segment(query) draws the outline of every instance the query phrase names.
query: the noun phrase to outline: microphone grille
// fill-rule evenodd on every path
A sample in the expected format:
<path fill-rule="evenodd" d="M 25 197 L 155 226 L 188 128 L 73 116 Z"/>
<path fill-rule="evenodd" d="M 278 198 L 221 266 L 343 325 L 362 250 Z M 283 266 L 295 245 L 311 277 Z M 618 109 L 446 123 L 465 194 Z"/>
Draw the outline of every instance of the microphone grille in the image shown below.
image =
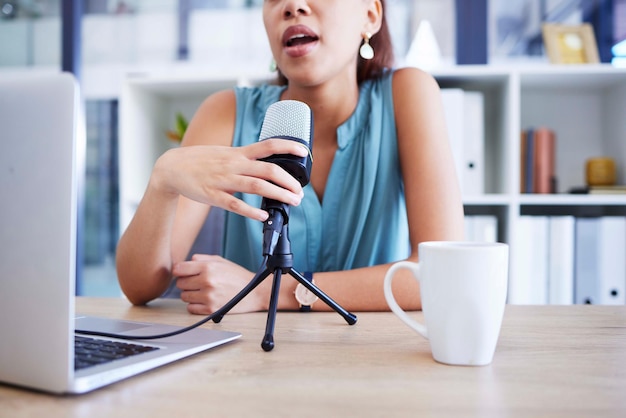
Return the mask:
<path fill-rule="evenodd" d="M 311 126 L 312 114 L 308 105 L 300 101 L 292 100 L 282 100 L 274 103 L 267 109 L 260 133 L 259 140 L 262 140 L 274 137 L 290 137 L 299 139 L 310 145 L 311 139 Z"/>

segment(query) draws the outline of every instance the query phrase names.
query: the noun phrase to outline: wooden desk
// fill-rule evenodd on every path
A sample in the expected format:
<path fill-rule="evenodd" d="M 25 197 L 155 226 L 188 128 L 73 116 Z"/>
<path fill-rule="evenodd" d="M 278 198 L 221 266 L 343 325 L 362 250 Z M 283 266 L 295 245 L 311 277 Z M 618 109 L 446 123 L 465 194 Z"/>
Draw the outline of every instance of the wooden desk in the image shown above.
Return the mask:
<path fill-rule="evenodd" d="M 266 313 L 227 315 L 220 324 L 208 323 L 206 327 L 236 330 L 244 334 L 240 340 L 85 395 L 60 397 L 0 386 L 0 417 L 109 417 L 274 416 L 297 417 L 389 417 L 396 416 L 419 417 L 591 417 L 626 417 L 626 307 L 574 306 L 508 306 L 493 364 L 482 367 L 457 367 L 438 364 L 432 360 L 428 342 L 410 330 L 391 313 L 359 313 L 357 325 L 350 326 L 336 313 L 278 313 L 275 334 L 276 347 L 270 353 L 262 351 L 260 344 L 265 327 Z M 77 313 L 186 325 L 201 319 L 188 315 L 183 304 L 174 300 L 162 300 L 142 308 L 132 307 L 123 299 L 77 298 Z"/>

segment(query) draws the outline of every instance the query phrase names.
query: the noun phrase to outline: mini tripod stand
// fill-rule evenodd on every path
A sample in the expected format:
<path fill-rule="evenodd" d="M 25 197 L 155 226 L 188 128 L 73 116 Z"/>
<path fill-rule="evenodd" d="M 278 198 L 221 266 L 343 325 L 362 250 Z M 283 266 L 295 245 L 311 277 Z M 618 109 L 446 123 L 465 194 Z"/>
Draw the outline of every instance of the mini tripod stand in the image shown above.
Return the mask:
<path fill-rule="evenodd" d="M 266 325 L 265 334 L 261 344 L 264 351 L 271 351 L 274 347 L 273 335 L 280 287 L 281 274 L 289 274 L 344 318 L 350 326 L 356 323 L 357 317 L 344 309 L 329 297 L 316 286 L 305 278 L 293 268 L 293 256 L 289 239 L 287 220 L 280 228 L 280 234 L 276 233 L 277 239 L 273 252 L 265 255 L 263 265 L 250 282 L 243 289 L 221 308 L 213 314 L 213 321 L 218 324 L 228 312 L 267 277 L 273 272 L 273 281 Z M 273 200 L 288 221 L 289 211 L 288 206 Z"/>

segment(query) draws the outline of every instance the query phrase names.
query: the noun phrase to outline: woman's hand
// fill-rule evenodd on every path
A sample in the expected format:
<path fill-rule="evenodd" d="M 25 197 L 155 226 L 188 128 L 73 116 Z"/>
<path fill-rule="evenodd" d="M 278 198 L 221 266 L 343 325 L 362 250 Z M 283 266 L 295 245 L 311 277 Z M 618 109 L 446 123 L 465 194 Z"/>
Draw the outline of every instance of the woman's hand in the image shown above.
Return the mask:
<path fill-rule="evenodd" d="M 190 261 L 185 261 L 174 264 L 172 272 L 177 278 L 177 286 L 181 291 L 181 300 L 188 304 L 187 308 L 190 313 L 206 315 L 213 313 L 228 302 L 252 280 L 255 274 L 242 267 L 219 256 L 195 254 Z M 267 310 L 269 295 L 263 292 L 264 286 L 260 285 L 251 292 L 236 305 L 230 312 L 235 313 L 251 312 Z"/>
<path fill-rule="evenodd" d="M 164 193 L 184 196 L 192 200 L 219 207 L 250 218 L 264 221 L 267 217 L 267 213 L 259 208 L 253 208 L 232 195 L 236 192 L 254 194 L 281 201 L 293 206 L 299 205 L 303 195 L 302 187 L 298 181 L 278 165 L 258 160 L 276 154 L 291 154 L 303 157 L 309 152 L 304 146 L 294 141 L 278 139 L 269 139 L 242 147 L 230 147 L 198 145 L 181 147 L 167 151 L 156 162 L 150 182 L 150 186 Z"/>

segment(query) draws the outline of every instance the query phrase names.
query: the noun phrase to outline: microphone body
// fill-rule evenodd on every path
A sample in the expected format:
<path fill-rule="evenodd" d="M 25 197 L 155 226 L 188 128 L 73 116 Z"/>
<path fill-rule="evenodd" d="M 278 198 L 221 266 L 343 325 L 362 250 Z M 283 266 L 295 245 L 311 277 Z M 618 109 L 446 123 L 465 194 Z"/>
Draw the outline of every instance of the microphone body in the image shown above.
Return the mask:
<path fill-rule="evenodd" d="M 295 141 L 306 146 L 309 152 L 305 158 L 289 154 L 276 154 L 260 160 L 277 164 L 299 181 L 302 187 L 309 183 L 312 164 L 313 116 L 309 106 L 302 102 L 293 100 L 284 100 L 272 104 L 266 112 L 261 131 L 259 141 L 271 138 L 280 138 Z"/>
<path fill-rule="evenodd" d="M 261 159 L 278 165 L 299 181 L 302 187 L 309 183 L 312 164 L 313 118 L 311 109 L 303 102 L 291 100 L 284 100 L 272 104 L 267 111 L 263 123 L 259 139 L 261 141 L 271 138 L 278 138 L 296 141 L 306 146 L 309 152 L 307 156 L 301 157 L 290 154 L 277 154 Z M 263 198 L 261 208 L 269 213 L 269 218 L 264 222 L 263 233 L 263 254 L 269 256 L 273 254 L 284 227 L 289 222 L 289 205 L 273 199 Z"/>

